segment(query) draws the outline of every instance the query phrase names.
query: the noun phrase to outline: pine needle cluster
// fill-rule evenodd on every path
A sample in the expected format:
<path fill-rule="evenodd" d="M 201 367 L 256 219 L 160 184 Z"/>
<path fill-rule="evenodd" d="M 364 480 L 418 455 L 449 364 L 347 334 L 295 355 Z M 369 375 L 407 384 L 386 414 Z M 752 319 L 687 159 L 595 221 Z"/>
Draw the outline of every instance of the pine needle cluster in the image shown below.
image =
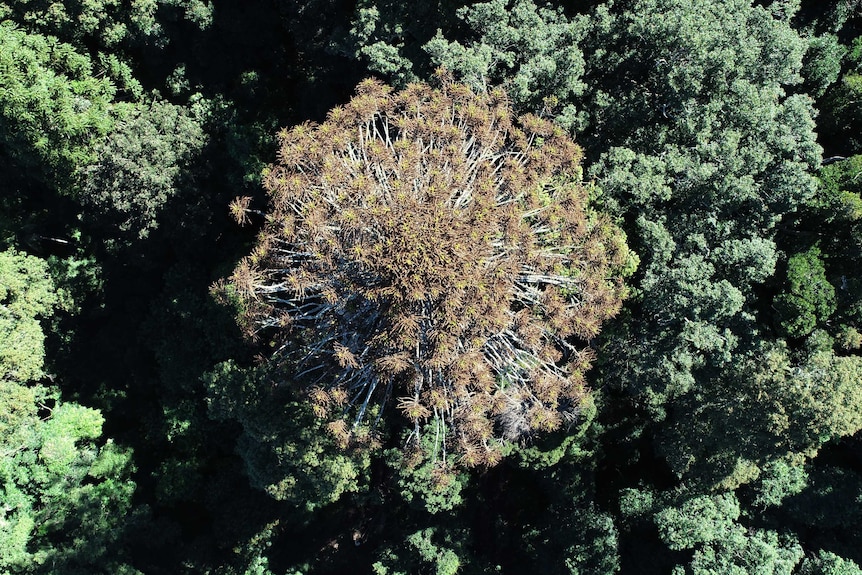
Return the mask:
<path fill-rule="evenodd" d="M 602 321 L 619 312 L 624 291 L 618 272 L 630 258 L 621 230 L 588 207 L 588 192 L 580 182 L 581 150 L 558 126 L 533 115 L 514 117 L 503 90 L 479 94 L 442 76 L 439 88 L 417 83 L 397 93 L 375 80 L 363 81 L 349 104 L 331 110 L 322 125 L 304 124 L 281 132 L 278 160 L 264 175 L 272 205 L 255 249 L 236 269 L 231 281 L 243 299 L 248 329 L 274 338 L 274 358 L 291 366 L 293 379 L 305 386 L 317 414 L 335 421 L 329 428 L 343 439 L 371 413 L 392 402 L 410 423 L 415 446 L 420 433 L 434 433 L 435 457 L 468 466 L 492 465 L 500 459 L 500 444 L 539 431 L 553 430 L 576 415 L 586 396 L 584 375 L 594 358 L 587 342 L 598 334 Z M 248 200 L 239 198 L 231 209 L 241 222 L 248 216 Z"/>

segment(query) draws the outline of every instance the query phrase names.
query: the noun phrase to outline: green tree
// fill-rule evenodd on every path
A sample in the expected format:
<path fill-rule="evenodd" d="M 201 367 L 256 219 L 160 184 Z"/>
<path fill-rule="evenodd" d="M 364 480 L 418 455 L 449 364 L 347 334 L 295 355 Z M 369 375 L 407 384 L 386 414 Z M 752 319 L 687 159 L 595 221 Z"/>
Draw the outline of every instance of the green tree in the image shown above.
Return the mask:
<path fill-rule="evenodd" d="M 796 458 L 788 458 L 784 460 L 777 460 L 764 465 L 756 489 L 756 495 L 753 503 L 755 507 L 763 507 L 778 506 L 790 496 L 795 495 L 802 491 L 808 484 L 808 475 L 804 465 Z"/>
<path fill-rule="evenodd" d="M 836 83 L 825 93 L 821 104 L 822 116 L 819 123 L 823 132 L 836 144 L 836 153 L 845 156 L 862 152 L 862 142 L 858 135 L 862 120 L 859 103 L 862 98 L 862 36 L 856 36 L 849 45 L 840 77 Z"/>
<path fill-rule="evenodd" d="M 149 105 L 141 104 L 124 107 L 113 130 L 92 145 L 96 160 L 80 167 L 77 174 L 79 198 L 98 225 L 116 224 L 120 231 L 133 237 L 145 237 L 156 227 L 161 210 L 169 200 L 177 194 L 178 188 L 193 188 L 191 161 L 207 141 L 201 125 L 201 120 L 186 108 L 154 99 Z"/>
<path fill-rule="evenodd" d="M 4 504 L 0 519 L 0 569 L 13 574 L 48 573 L 136 573 L 125 562 L 124 554 L 116 548 L 122 537 L 123 519 L 130 511 L 134 485 L 129 478 L 131 470 L 130 454 L 109 441 L 96 441 L 101 437 L 103 419 L 99 411 L 71 403 L 62 403 L 44 387 L 1 381 L 2 401 L 0 405 L 3 439 L 0 443 L 0 499 Z M 49 416 L 39 415 L 50 406 Z"/>
<path fill-rule="evenodd" d="M 344 35 L 335 38 L 336 51 L 358 60 L 367 66 L 370 71 L 382 74 L 389 78 L 396 87 L 403 88 L 409 83 L 431 75 L 427 54 L 421 49 L 434 35 L 434 27 L 455 24 L 454 11 L 459 2 L 450 0 L 403 3 L 395 0 L 359 0 L 350 19 L 349 31 Z"/>
<path fill-rule="evenodd" d="M 784 345 L 763 344 L 760 351 L 740 361 L 734 370 L 703 381 L 704 385 L 680 398 L 657 440 L 658 448 L 674 472 L 689 483 L 713 489 L 733 489 L 757 479 L 763 469 L 772 467 L 785 458 L 797 465 L 801 463 L 800 457 L 812 457 L 828 441 L 853 435 L 862 428 L 862 394 L 857 383 L 862 373 L 862 357 L 838 357 L 829 349 L 819 349 L 794 361 Z"/>
<path fill-rule="evenodd" d="M 862 282 L 855 271 L 862 262 L 862 183 L 859 176 L 862 171 L 862 156 L 854 156 L 826 165 L 819 173 L 818 193 L 805 207 L 795 222 L 794 233 L 788 238 L 789 250 L 803 250 L 805 242 L 817 237 L 819 251 L 823 252 L 814 277 L 794 289 L 789 272 L 787 281 L 791 282 L 790 300 L 795 306 L 792 311 L 799 309 L 807 310 L 808 321 L 818 320 L 817 327 L 828 330 L 840 347 L 846 350 L 859 349 L 862 344 Z M 787 321 L 802 321 L 791 316 Z M 827 316 L 831 316 L 830 322 L 825 322 Z"/>
<path fill-rule="evenodd" d="M 97 159 L 93 146 L 94 141 L 108 133 L 114 126 L 111 104 L 116 90 L 109 80 L 96 77 L 90 58 L 76 52 L 72 46 L 58 41 L 54 38 L 26 33 L 7 20 L 0 24 L 0 131 L 4 171 L 26 170 L 31 176 L 68 192 L 73 172 L 79 166 L 91 164 Z"/>
<path fill-rule="evenodd" d="M 213 4 L 205 0 L 155 0 L 144 2 L 120 2 L 116 0 L 64 0 L 56 3 L 45 0 L 4 0 L 0 5 L 0 20 L 12 20 L 38 33 L 60 37 L 79 46 L 95 39 L 104 48 L 115 48 L 118 43 L 132 41 L 137 43 L 150 42 L 163 45 L 169 41 L 163 28 L 163 18 L 159 18 L 159 12 L 171 8 L 183 12 L 185 18 L 204 28 L 212 21 Z"/>
<path fill-rule="evenodd" d="M 787 267 L 787 277 L 788 289 L 775 298 L 774 303 L 781 330 L 791 337 L 803 337 L 809 335 L 817 325 L 826 321 L 836 309 L 835 300 L 835 290 L 826 277 L 820 250 L 817 246 L 812 246 L 808 251 L 790 256 Z"/>
<path fill-rule="evenodd" d="M 442 511 L 450 511 L 463 503 L 462 491 L 469 477 L 461 470 L 440 466 L 429 454 L 434 452 L 434 433 L 425 432 L 421 440 L 425 445 L 420 446 L 420 450 L 405 454 L 399 450 L 389 451 L 388 463 L 396 473 L 396 481 L 401 495 L 407 503 L 424 510 L 431 514 L 436 514 Z"/>
<path fill-rule="evenodd" d="M 130 454 L 109 441 L 99 442 L 104 420 L 100 411 L 60 400 L 58 393 L 33 381 L 44 376 L 44 333 L 39 322 L 50 316 L 63 297 L 56 292 L 43 260 L 8 250 L 0 254 L 0 359 L 0 533 L 0 571 L 13 574 L 48 573 L 134 573 L 115 548 L 122 535 L 121 518 L 130 511 L 134 484 L 128 479 L 131 469 Z"/>
<path fill-rule="evenodd" d="M 809 40 L 809 46 L 804 59 L 802 72 L 806 82 L 807 92 L 816 98 L 822 97 L 828 88 L 837 81 L 841 72 L 842 61 L 847 51 L 845 47 L 839 43 L 837 36 L 833 34 L 824 34 L 817 36 L 812 36 Z"/>
<path fill-rule="evenodd" d="M 464 539 L 463 535 L 456 539 L 447 533 L 441 537 L 436 528 L 427 528 L 408 535 L 402 549 L 385 549 L 381 554 L 381 558 L 371 566 L 375 575 L 403 575 L 417 571 L 432 573 L 436 575 L 455 575 L 463 565 L 464 552 L 463 545 Z"/>
<path fill-rule="evenodd" d="M 291 383 L 279 381 L 273 385 L 273 375 L 280 380 L 284 376 L 259 369 L 243 370 L 228 361 L 206 376 L 210 414 L 214 419 L 234 419 L 242 423 L 244 432 L 237 444 L 238 453 L 243 457 L 251 484 L 278 500 L 290 502 L 301 509 L 312 511 L 336 501 L 346 494 L 367 490 L 370 457 L 367 447 L 360 444 L 347 449 L 347 445 L 338 443 L 335 431 L 315 415 L 309 403 L 295 401 L 290 391 Z"/>
<path fill-rule="evenodd" d="M 131 103 L 115 101 L 116 89 L 89 57 L 51 37 L 26 33 L 7 21 L 0 25 L 0 45 L 2 49 L 0 72 L 0 146 L 5 152 L 1 165 L 12 175 L 43 184 L 80 202 L 90 221 L 98 221 L 104 226 L 116 227 L 133 238 L 146 236 L 155 227 L 161 209 L 180 187 L 191 187 L 190 163 L 206 142 L 202 126 L 206 103 L 198 101 L 194 111 L 161 101 Z"/>
<path fill-rule="evenodd" d="M 691 560 L 687 565 L 679 565 L 673 570 L 674 575 L 704 575 L 715 573 L 734 575 L 746 575 L 751 573 L 778 574 L 790 575 L 803 557 L 803 550 L 795 540 L 772 531 L 747 528 L 739 522 L 740 516 L 739 503 L 731 493 L 713 496 L 700 496 L 684 500 L 681 504 L 665 507 L 656 514 L 654 520 L 662 539 L 672 551 L 695 550 Z"/>
<path fill-rule="evenodd" d="M 801 575 L 862 575 L 862 570 L 855 562 L 843 558 L 830 552 L 821 550 L 816 557 L 809 557 L 804 560 L 798 574 Z"/>
<path fill-rule="evenodd" d="M 539 112 L 544 109 L 555 114 L 555 121 L 567 129 L 575 126 L 579 118 L 575 103 L 584 91 L 583 76 L 585 64 L 580 45 L 586 33 L 587 20 L 584 16 L 570 21 L 559 9 L 538 6 L 531 0 L 495 0 L 465 6 L 457 11 L 458 17 L 468 25 L 472 33 L 469 42 L 448 41 L 441 30 L 424 47 L 434 64 L 450 71 L 460 80 L 477 90 L 499 85 L 505 88 L 516 110 Z M 554 102 L 562 102 L 560 110 L 554 109 Z"/>
<path fill-rule="evenodd" d="M 50 318 L 61 299 L 56 292 L 45 261 L 10 249 L 0 253 L 0 339 L 0 380 L 24 382 L 41 379 L 44 375 L 44 335 L 39 318 Z"/>
<path fill-rule="evenodd" d="M 583 123 L 583 114 L 573 103 L 583 92 L 584 57 L 579 46 L 588 26 L 588 19 L 581 17 L 570 19 L 559 9 L 548 3 L 535 4 L 532 0 L 494 0 L 459 7 L 457 2 L 421 2 L 408 4 L 387 2 L 359 2 L 353 16 L 348 37 L 335 42 L 343 52 L 366 63 L 370 70 L 385 75 L 400 89 L 413 80 L 430 78 L 435 68 L 443 67 L 460 81 L 479 91 L 503 86 L 517 112 L 554 113 L 559 124 L 569 128 Z"/>
<path fill-rule="evenodd" d="M 606 381 L 624 387 L 661 417 L 667 400 L 697 386 L 699 373 L 730 366 L 739 344 L 757 338 L 755 287 L 772 277 L 778 256 L 775 243 L 776 227 L 785 216 L 814 194 L 815 182 L 808 170 L 818 165 L 820 150 L 815 141 L 812 102 L 805 96 L 787 94 L 786 89 L 798 83 L 806 41 L 766 7 L 739 0 L 724 3 L 641 0 L 597 7 L 584 52 L 589 54 L 585 79 L 591 117 L 585 145 L 602 152 L 591 170 L 607 202 L 627 218 L 631 239 L 642 260 L 638 299 L 632 301 L 633 317 L 609 342 Z"/>

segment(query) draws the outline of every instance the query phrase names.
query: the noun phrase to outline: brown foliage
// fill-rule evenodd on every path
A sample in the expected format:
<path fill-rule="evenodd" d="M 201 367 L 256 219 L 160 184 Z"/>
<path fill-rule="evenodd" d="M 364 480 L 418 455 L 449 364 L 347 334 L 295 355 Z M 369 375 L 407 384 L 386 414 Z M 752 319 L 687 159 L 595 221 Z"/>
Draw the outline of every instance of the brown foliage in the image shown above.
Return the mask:
<path fill-rule="evenodd" d="M 432 420 L 465 465 L 492 464 L 499 460 L 499 440 L 518 438 L 533 431 L 555 429 L 585 397 L 583 374 L 592 358 L 582 343 L 597 335 L 602 321 L 618 312 L 624 289 L 614 277 L 629 257 L 619 228 L 588 208 L 587 192 L 579 182 L 581 151 L 556 125 L 532 115 L 514 118 L 502 90 L 479 95 L 443 77 L 439 89 L 417 83 L 398 93 L 371 79 L 360 84 L 355 97 L 344 107 L 333 109 L 322 125 L 306 124 L 281 132 L 278 164 L 268 169 L 264 183 L 271 197 L 271 211 L 257 249 L 239 265 L 232 280 L 247 303 L 248 317 L 259 328 L 276 327 L 274 317 L 290 316 L 277 322 L 274 348 L 292 360 L 297 376 L 311 389 L 311 400 L 320 413 L 349 413 L 358 424 L 370 406 L 397 397 L 399 409 L 418 431 L 421 421 Z M 241 221 L 248 203 L 242 197 L 231 208 Z M 335 437 L 343 438 L 347 428 L 333 424 Z"/>

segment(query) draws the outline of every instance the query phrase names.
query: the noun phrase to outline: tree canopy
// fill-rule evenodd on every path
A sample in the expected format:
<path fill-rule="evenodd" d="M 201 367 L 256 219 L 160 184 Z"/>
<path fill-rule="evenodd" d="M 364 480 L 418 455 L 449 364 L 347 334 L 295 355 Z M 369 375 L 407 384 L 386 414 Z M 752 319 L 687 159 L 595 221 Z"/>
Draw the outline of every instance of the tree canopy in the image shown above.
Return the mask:
<path fill-rule="evenodd" d="M 364 81 L 348 105 L 334 109 L 320 126 L 304 125 L 282 132 L 279 162 L 264 177 L 272 208 L 255 251 L 239 265 L 230 281 L 243 299 L 244 319 L 255 334 L 273 327 L 277 348 L 273 361 L 284 361 L 289 377 L 310 388 L 310 397 L 321 414 L 355 412 L 353 426 L 362 421 L 369 406 L 395 399 L 401 412 L 413 423 L 416 443 L 424 422 L 430 419 L 443 462 L 449 449 L 466 465 L 491 464 L 499 459 L 499 439 L 516 440 L 532 430 L 556 430 L 566 418 L 575 418 L 586 393 L 584 375 L 593 357 L 592 349 L 574 343 L 596 337 L 602 321 L 618 312 L 624 292 L 619 273 L 633 261 L 620 230 L 588 206 L 588 190 L 579 180 L 580 151 L 558 126 L 535 116 L 513 117 L 503 90 L 478 94 L 443 77 L 440 88 L 417 84 L 395 94 L 375 81 Z M 240 222 L 248 217 L 247 199 L 239 198 L 232 206 Z M 331 426 L 336 435 L 350 431 L 339 418 Z"/>
<path fill-rule="evenodd" d="M 40 320 L 49 319 L 64 296 L 57 292 L 44 260 L 10 250 L 0 252 L 0 424 L 0 566 L 4 573 L 25 574 L 41 572 L 48 565 L 67 573 L 90 572 L 103 566 L 124 573 L 135 573 L 123 561 L 122 554 L 112 554 L 109 548 L 120 539 L 121 529 L 113 514 L 128 512 L 134 485 L 128 477 L 131 456 L 108 440 L 100 443 L 104 418 L 98 410 L 69 402 L 61 402 L 56 391 L 37 382 L 44 377 L 45 335 Z"/>
<path fill-rule="evenodd" d="M 859 575 L 862 562 L 862 225 L 862 1 L 766 0 L 136 0 L 0 0 L 0 547 L 0 574 L 315 575 L 324 573 L 625 575 L 712 574 Z"/>

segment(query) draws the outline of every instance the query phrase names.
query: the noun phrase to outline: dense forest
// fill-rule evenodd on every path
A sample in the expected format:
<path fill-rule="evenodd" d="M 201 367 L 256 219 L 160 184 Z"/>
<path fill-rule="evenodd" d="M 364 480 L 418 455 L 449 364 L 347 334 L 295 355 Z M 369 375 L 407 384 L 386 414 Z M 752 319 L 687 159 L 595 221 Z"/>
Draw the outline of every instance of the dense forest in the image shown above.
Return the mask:
<path fill-rule="evenodd" d="M 419 0 L 0 0 L 0 567 L 1 574 L 229 575 L 559 573 L 862 575 L 862 81 L 862 3 L 858 0 L 549 0 Z"/>

